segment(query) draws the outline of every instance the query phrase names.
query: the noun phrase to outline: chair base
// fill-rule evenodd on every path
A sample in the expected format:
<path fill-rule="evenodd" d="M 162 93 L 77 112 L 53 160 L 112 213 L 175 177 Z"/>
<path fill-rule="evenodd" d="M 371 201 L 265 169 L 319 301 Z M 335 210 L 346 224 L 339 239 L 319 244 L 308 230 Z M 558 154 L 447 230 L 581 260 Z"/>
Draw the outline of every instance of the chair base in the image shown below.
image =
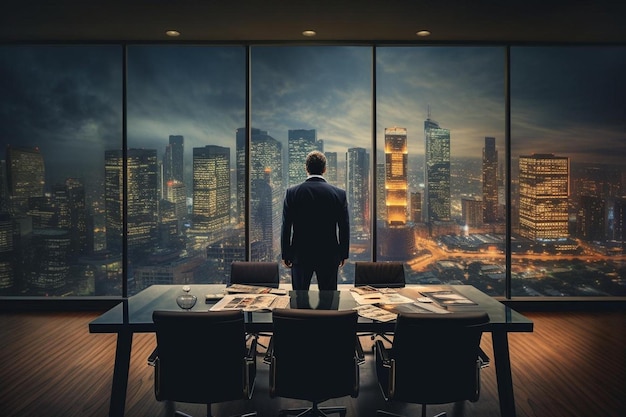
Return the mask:
<path fill-rule="evenodd" d="M 404 417 L 401 415 L 389 412 L 382 410 L 377 410 L 377 416 L 401 417 Z M 448 413 L 444 412 L 442 412 L 432 417 L 446 417 Z M 423 407 L 422 410 L 422 417 L 425 417 L 425 411 Z"/>
<path fill-rule="evenodd" d="M 280 410 L 279 413 L 279 417 L 293 415 L 297 417 L 311 416 L 326 417 L 330 414 L 338 414 L 342 417 L 346 417 L 347 409 L 346 407 L 318 407 L 316 403 L 312 407 L 308 408 L 299 408 Z"/>
<path fill-rule="evenodd" d="M 175 411 L 174 414 L 175 417 L 192 417 L 194 416 L 188 414 L 181 411 Z M 233 416 L 230 417 L 252 417 L 257 416 L 257 412 L 250 412 L 252 413 L 247 413 L 239 415 Z M 211 407 L 208 403 L 207 408 L 207 410 L 206 417 L 212 417 L 211 408 Z"/>

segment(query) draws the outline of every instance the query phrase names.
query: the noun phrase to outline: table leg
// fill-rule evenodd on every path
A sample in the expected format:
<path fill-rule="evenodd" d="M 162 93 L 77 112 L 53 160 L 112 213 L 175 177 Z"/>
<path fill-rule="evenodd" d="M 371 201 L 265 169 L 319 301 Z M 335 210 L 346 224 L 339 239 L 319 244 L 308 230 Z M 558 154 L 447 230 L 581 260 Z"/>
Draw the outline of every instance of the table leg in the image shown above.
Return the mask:
<path fill-rule="evenodd" d="M 123 330 L 117 334 L 117 341 L 115 361 L 111 393 L 109 412 L 109 417 L 123 417 L 124 415 L 128 381 L 132 341 L 132 332 Z"/>
<path fill-rule="evenodd" d="M 492 332 L 492 339 L 494 354 L 500 409 L 500 415 L 503 417 L 515 417 L 516 414 L 512 379 L 510 357 L 509 353 L 508 334 L 506 331 Z"/>

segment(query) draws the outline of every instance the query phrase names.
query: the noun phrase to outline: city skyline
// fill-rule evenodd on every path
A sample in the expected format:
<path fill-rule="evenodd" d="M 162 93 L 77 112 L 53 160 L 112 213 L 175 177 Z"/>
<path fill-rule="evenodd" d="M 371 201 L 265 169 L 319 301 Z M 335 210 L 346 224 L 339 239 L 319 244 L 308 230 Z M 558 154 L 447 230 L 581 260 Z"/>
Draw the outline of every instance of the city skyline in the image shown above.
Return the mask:
<path fill-rule="evenodd" d="M 121 148 L 122 89 L 120 48 L 113 46 L 14 46 L 0 48 L 0 65 L 5 75 L 1 81 L 5 97 L 0 122 L 10 134 L 4 142 L 39 147 L 49 156 L 58 182 L 67 177 L 84 177 L 93 167 L 98 150 Z M 568 156 L 575 161 L 620 163 L 626 152 L 624 102 L 626 47 L 565 48 L 513 47 L 511 52 L 512 156 L 544 151 L 548 141 L 552 152 Z M 430 107 L 433 119 L 451 129 L 452 155 L 479 154 L 484 136 L 496 137 L 498 148 L 504 149 L 504 82 L 503 47 L 378 47 L 377 52 L 377 141 L 382 150 L 385 127 L 402 126 L 407 129 L 410 156 L 423 156 L 421 125 Z M 129 46 L 128 103 L 128 148 L 155 147 L 161 159 L 163 150 L 155 144 L 170 135 L 183 135 L 187 142 L 185 158 L 189 161 L 191 148 L 209 145 L 232 146 L 234 131 L 244 125 L 245 96 L 244 47 Z M 286 146 L 289 129 L 317 129 L 318 138 L 325 140 L 325 151 L 340 151 L 355 145 L 371 148 L 371 54 L 369 47 L 252 47 L 252 125 L 267 132 Z M 66 151 L 71 143 L 72 152 L 82 156 L 79 162 Z M 586 74 L 606 74 L 614 76 L 591 77 Z"/>

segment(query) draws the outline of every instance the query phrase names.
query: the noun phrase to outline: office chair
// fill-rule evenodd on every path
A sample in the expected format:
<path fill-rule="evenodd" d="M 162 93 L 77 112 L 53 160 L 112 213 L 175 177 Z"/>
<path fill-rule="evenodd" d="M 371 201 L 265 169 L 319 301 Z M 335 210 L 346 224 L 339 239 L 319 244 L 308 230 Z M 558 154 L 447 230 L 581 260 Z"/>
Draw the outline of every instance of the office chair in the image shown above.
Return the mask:
<path fill-rule="evenodd" d="M 489 319 L 486 312 L 476 312 L 441 314 L 402 313 L 398 315 L 394 335 L 393 345 L 391 349 L 385 348 L 379 339 L 374 346 L 377 379 L 385 400 L 422 404 L 422 417 L 426 416 L 426 404 L 440 404 L 458 402 L 467 400 L 474 402 L 478 400 L 480 391 L 480 369 L 488 364 L 488 359 L 479 346 L 483 330 Z M 398 416 L 385 411 L 378 410 L 377 415 Z M 447 415 L 442 413 L 435 417 Z"/>
<path fill-rule="evenodd" d="M 155 366 L 154 390 L 157 401 L 172 401 L 205 404 L 207 408 L 206 415 L 211 417 L 211 403 L 251 398 L 256 376 L 256 339 L 252 340 L 250 347 L 246 348 L 243 311 L 206 311 L 202 312 L 180 311 L 154 311 L 152 316 L 156 327 L 157 348 L 149 360 L 149 364 Z M 175 416 L 189 416 L 177 410 Z M 256 412 L 242 415 L 255 416 Z"/>
<path fill-rule="evenodd" d="M 405 277 L 404 264 L 401 262 L 355 262 L 355 268 L 354 283 L 355 287 L 367 285 L 378 288 L 400 288 L 405 287 Z"/>
<path fill-rule="evenodd" d="M 357 315 L 355 310 L 314 310 L 276 309 L 272 312 L 274 331 L 270 368 L 270 398 L 281 397 L 311 401 L 313 406 L 306 408 L 281 410 L 279 415 L 300 415 L 323 416 L 334 413 L 345 416 L 347 411 L 346 407 L 319 407 L 320 402 L 349 395 L 354 398 L 358 397 L 359 387 L 359 369 L 355 352 L 355 342 Z"/>
<path fill-rule="evenodd" d="M 231 263 L 231 271 L 229 285 L 234 284 L 241 284 L 261 286 L 273 288 L 279 288 L 279 266 L 277 262 L 257 262 L 235 261 Z"/>
<path fill-rule="evenodd" d="M 240 284 L 260 286 L 274 288 L 279 288 L 279 266 L 277 262 L 257 262 L 235 261 L 231 263 L 231 270 L 229 283 L 226 285 Z M 246 335 L 249 337 L 255 337 L 259 346 L 267 349 L 267 346 L 258 341 L 259 336 L 269 337 L 271 342 L 271 333 L 256 333 Z"/>
<path fill-rule="evenodd" d="M 364 286 L 371 286 L 377 288 L 400 288 L 405 287 L 405 277 L 404 264 L 401 262 L 355 262 L 355 268 L 354 283 L 355 287 Z M 378 336 L 391 343 L 391 340 L 383 333 L 360 333 L 359 336 L 370 336 L 372 341 Z"/>

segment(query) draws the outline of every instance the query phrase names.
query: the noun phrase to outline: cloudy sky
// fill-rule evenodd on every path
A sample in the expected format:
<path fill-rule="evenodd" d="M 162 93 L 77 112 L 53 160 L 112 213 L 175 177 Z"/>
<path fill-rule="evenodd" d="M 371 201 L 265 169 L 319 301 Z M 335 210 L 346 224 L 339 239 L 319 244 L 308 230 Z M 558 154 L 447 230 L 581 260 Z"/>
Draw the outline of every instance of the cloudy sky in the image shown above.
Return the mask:
<path fill-rule="evenodd" d="M 2 145 L 39 146 L 43 152 L 50 181 L 61 181 L 68 176 L 83 177 L 94 171 L 103 172 L 103 150 L 122 147 L 122 50 L 119 46 L 0 46 L 0 120 Z M 514 47 L 511 52 L 512 155 L 540 152 L 569 156 L 575 161 L 623 163 L 626 156 L 626 47 Z M 494 136 L 503 156 L 505 125 L 505 72 L 504 47 L 381 47 L 376 50 L 377 137 L 382 140 L 384 127 L 398 126 L 407 128 L 410 155 L 423 155 L 423 123 L 430 107 L 431 117 L 451 132 L 452 157 L 480 157 L 485 136 Z M 192 148 L 209 144 L 228 146 L 234 151 L 235 130 L 245 124 L 245 49 L 241 47 L 167 46 L 145 45 L 128 47 L 127 112 L 128 146 L 154 148 L 161 157 L 170 135 L 184 135 L 188 163 Z M 325 139 L 326 150 L 342 153 L 351 146 L 370 147 L 372 122 L 372 48 L 354 46 L 328 47 L 259 46 L 251 49 L 251 117 L 253 127 L 268 131 L 274 138 L 286 142 L 288 129 L 316 129 L 318 138 Z"/>

